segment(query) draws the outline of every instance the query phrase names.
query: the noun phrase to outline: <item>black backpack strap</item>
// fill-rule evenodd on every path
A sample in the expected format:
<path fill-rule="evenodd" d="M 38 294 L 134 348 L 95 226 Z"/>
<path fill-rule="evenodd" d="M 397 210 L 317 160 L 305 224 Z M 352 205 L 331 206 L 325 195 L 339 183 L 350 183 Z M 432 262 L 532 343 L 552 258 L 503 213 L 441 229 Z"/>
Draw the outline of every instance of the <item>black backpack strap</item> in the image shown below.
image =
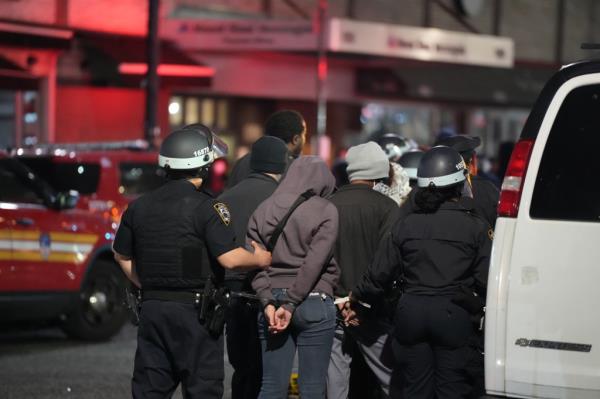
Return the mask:
<path fill-rule="evenodd" d="M 267 244 L 267 250 L 272 252 L 288 220 L 293 212 L 297 208 L 303 203 L 312 197 L 316 195 L 311 188 L 300 195 L 292 205 L 284 217 L 279 223 L 276 227 Z"/>

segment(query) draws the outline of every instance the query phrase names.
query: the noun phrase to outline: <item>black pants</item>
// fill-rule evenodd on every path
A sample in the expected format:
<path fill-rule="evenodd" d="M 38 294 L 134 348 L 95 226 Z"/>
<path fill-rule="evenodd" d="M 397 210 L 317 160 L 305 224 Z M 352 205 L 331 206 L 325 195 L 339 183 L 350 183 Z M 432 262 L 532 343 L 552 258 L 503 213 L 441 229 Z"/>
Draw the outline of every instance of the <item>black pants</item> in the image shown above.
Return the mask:
<path fill-rule="evenodd" d="M 451 302 L 450 298 L 405 294 L 399 302 L 396 313 L 393 348 L 397 364 L 402 372 L 404 381 L 404 397 L 412 399 L 462 399 L 467 397 L 471 390 L 467 381 L 466 368 L 468 353 L 467 342 L 473 331 L 473 327 L 467 312 Z"/>
<path fill-rule="evenodd" d="M 484 335 L 483 331 L 475 331 L 469 339 L 468 349 L 469 353 L 466 367 L 469 384 L 472 388 L 471 394 L 469 396 L 470 399 L 478 399 L 485 394 L 485 392 L 484 353 L 483 355 L 484 345 Z"/>
<path fill-rule="evenodd" d="M 197 311 L 194 305 L 168 301 L 148 300 L 142 303 L 132 384 L 133 398 L 170 398 L 179 383 L 182 383 L 182 392 L 185 398 L 220 399 L 223 394 L 224 362 L 223 338 L 213 339 L 198 321 Z"/>
<path fill-rule="evenodd" d="M 227 341 L 227 349 L 229 361 L 234 369 L 232 380 L 232 399 L 256 399 L 260 391 L 262 379 L 262 366 L 261 345 L 258 336 L 257 322 L 258 314 L 258 304 L 253 304 L 243 299 L 233 299 L 228 314 L 226 327 Z"/>

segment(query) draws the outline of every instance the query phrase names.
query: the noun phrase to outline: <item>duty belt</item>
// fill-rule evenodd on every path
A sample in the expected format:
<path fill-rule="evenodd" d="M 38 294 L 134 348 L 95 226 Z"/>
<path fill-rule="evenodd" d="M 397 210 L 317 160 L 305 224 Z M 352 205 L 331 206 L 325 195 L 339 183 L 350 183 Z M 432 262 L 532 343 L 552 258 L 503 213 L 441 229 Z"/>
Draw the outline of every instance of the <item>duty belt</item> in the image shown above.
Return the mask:
<path fill-rule="evenodd" d="M 145 291 L 142 291 L 142 301 L 149 300 L 156 300 L 171 301 L 190 304 L 199 304 L 202 299 L 205 295 L 203 292 L 187 291 L 177 291 L 155 290 L 149 290 Z M 231 297 L 235 297 L 258 301 L 259 299 L 258 295 L 242 292 L 226 291 L 224 296 L 228 299 Z"/>
<path fill-rule="evenodd" d="M 177 291 L 155 290 L 142 290 L 142 301 L 151 300 L 155 300 L 170 301 L 188 304 L 200 304 L 200 302 L 204 296 L 203 292 L 183 291 Z"/>

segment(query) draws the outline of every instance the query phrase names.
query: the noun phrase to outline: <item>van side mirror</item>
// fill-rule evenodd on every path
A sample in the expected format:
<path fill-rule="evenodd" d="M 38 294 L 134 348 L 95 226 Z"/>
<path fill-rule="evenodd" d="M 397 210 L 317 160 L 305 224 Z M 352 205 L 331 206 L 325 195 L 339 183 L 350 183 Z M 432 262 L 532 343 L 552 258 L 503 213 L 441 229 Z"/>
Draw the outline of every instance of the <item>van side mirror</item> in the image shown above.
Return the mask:
<path fill-rule="evenodd" d="M 78 192 L 74 190 L 71 190 L 67 192 L 61 192 L 56 195 L 54 203 L 54 208 L 60 210 L 74 209 L 78 202 L 80 197 Z"/>

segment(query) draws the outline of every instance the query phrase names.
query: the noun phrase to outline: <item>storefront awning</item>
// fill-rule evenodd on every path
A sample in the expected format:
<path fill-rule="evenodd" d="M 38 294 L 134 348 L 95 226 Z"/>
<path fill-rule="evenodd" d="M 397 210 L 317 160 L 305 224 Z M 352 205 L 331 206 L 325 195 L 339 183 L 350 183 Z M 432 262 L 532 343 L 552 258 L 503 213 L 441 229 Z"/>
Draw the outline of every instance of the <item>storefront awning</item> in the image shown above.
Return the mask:
<path fill-rule="evenodd" d="M 17 90 L 35 90 L 38 86 L 38 82 L 37 78 L 26 70 L 4 57 L 0 56 L 0 89 Z"/>
<path fill-rule="evenodd" d="M 356 70 L 355 92 L 361 96 L 394 99 L 434 100 L 438 101 L 503 106 L 507 105 L 529 107 L 536 99 L 548 78 L 555 72 L 554 68 L 516 65 L 513 69 L 495 68 L 484 68 L 475 66 L 433 63 L 408 63 L 392 67 L 363 67 Z"/>
<path fill-rule="evenodd" d="M 52 27 L 50 26 L 21 23 L 0 20 L 0 44 L 16 47 L 24 47 L 38 49 L 64 49 L 69 47 L 73 34 L 73 30 Z"/>
<path fill-rule="evenodd" d="M 78 33 L 77 37 L 80 42 L 88 63 L 87 67 L 92 75 L 92 80 L 102 84 L 114 85 L 139 86 L 147 71 L 146 56 L 146 41 L 145 37 L 122 36 L 88 33 Z M 158 74 L 160 78 L 161 85 L 182 85 L 198 87 L 204 87 L 210 85 L 211 79 L 215 71 L 210 67 L 197 62 L 178 49 L 173 43 L 166 41 L 160 41 L 160 62 L 158 66 Z"/>

